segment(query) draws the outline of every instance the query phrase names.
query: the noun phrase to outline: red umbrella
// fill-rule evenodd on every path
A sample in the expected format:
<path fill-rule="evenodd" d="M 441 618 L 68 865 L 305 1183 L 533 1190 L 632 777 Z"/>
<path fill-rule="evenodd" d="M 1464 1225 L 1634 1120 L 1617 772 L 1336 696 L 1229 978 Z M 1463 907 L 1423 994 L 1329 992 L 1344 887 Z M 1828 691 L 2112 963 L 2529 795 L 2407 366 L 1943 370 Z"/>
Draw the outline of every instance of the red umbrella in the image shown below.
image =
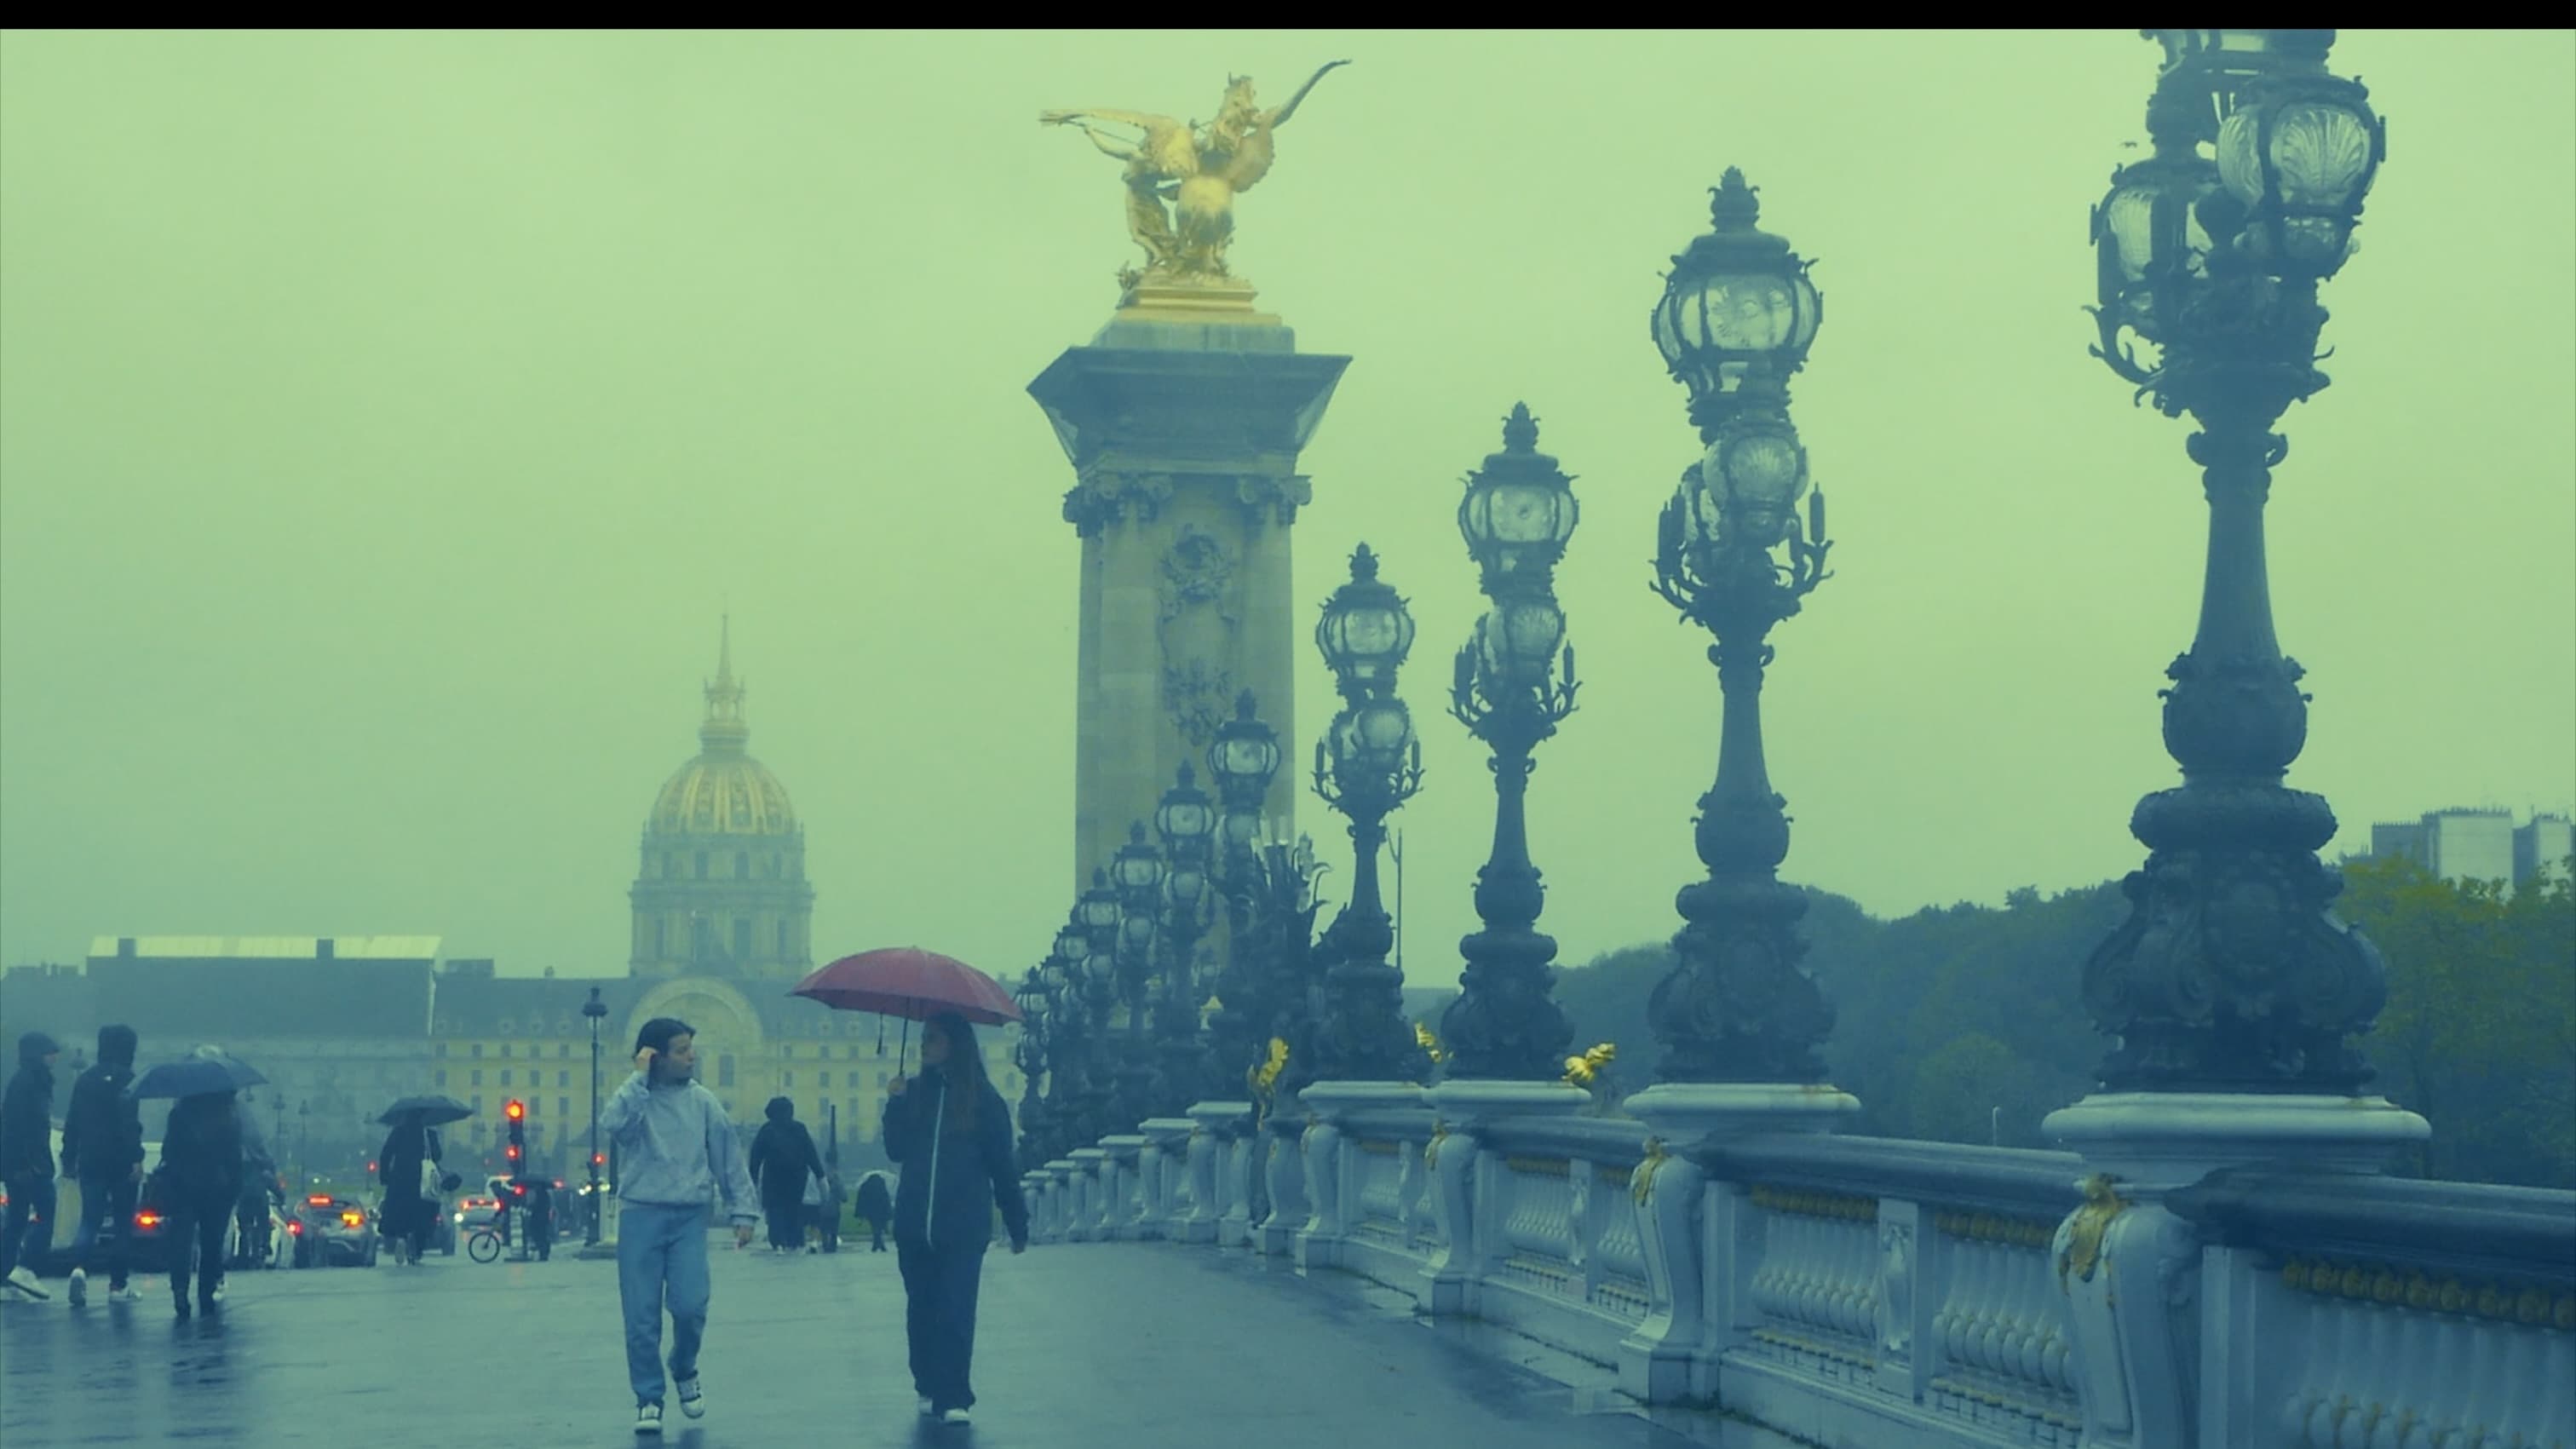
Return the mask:
<path fill-rule="evenodd" d="M 817 1000 L 834 1009 L 868 1012 L 905 1019 L 904 1049 L 908 1051 L 909 1023 L 945 1011 L 954 1011 L 973 1024 L 996 1025 L 1021 1020 L 1021 1012 L 1008 992 L 983 972 L 947 956 L 911 947 L 878 949 L 840 958 L 807 977 L 790 994 Z"/>

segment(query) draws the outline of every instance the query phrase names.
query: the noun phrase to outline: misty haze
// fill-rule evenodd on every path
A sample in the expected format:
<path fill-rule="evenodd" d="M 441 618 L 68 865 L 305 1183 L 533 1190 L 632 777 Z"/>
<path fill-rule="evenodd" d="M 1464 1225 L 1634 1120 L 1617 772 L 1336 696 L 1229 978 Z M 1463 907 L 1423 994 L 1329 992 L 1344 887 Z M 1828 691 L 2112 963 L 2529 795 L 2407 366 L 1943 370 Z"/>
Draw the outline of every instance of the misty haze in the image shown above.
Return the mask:
<path fill-rule="evenodd" d="M 807 1443 L 1902 1446 L 2576 1443 L 2576 31 L 1273 31 L 0 33 L 0 1441 L 37 1444 Z"/>

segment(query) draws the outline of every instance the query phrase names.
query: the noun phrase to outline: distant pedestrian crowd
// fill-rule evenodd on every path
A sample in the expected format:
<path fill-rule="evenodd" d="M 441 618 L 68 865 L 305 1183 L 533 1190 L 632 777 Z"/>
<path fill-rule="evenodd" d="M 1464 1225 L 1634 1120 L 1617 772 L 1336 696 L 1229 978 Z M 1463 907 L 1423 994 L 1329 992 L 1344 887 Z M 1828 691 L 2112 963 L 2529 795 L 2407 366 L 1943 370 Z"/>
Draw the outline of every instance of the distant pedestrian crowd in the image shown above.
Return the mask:
<path fill-rule="evenodd" d="M 0 1296 L 33 1301 L 52 1297 L 32 1265 L 49 1253 L 61 1181 L 75 1184 L 79 1203 L 66 1298 L 84 1305 L 93 1274 L 105 1274 L 110 1303 L 139 1301 L 131 1271 L 166 1271 L 177 1317 L 218 1314 L 224 1301 L 228 1232 L 237 1261 L 267 1261 L 286 1185 L 238 1090 L 261 1079 L 210 1046 L 136 1077 L 136 1032 L 114 1024 L 99 1030 L 97 1060 L 72 1083 L 56 1156 L 53 1131 L 57 1041 L 40 1031 L 23 1035 L 0 1109 Z M 772 1254 L 835 1250 L 847 1191 L 786 1097 L 772 1099 L 746 1153 L 719 1098 L 695 1080 L 695 1031 L 684 1021 L 657 1017 L 637 1033 L 633 1075 L 601 1105 L 598 1122 L 619 1150 L 617 1268 L 635 1433 L 659 1435 L 668 1392 L 692 1420 L 708 1411 L 698 1366 L 711 1300 L 707 1233 L 720 1209 L 743 1249 L 764 1217 Z M 939 1423 L 966 1424 L 975 1398 L 969 1376 L 982 1269 L 997 1208 L 1013 1254 L 1026 1250 L 1030 1222 L 1019 1188 L 1008 1107 L 986 1076 L 970 1023 L 945 1012 L 924 1023 L 919 1081 L 898 1074 L 889 1084 L 881 1138 L 898 1177 L 871 1171 L 858 1181 L 853 1208 L 880 1254 L 891 1237 L 905 1291 L 909 1365 L 921 1414 Z M 377 1157 L 379 1235 L 398 1263 L 418 1263 L 459 1180 L 446 1169 L 438 1123 L 470 1113 L 461 1103 L 406 1098 L 383 1117 L 391 1129 Z M 173 1098 L 157 1162 L 149 1167 L 139 1103 L 149 1097 Z M 538 1257 L 551 1248 L 552 1219 L 543 1194 L 516 1209 Z"/>

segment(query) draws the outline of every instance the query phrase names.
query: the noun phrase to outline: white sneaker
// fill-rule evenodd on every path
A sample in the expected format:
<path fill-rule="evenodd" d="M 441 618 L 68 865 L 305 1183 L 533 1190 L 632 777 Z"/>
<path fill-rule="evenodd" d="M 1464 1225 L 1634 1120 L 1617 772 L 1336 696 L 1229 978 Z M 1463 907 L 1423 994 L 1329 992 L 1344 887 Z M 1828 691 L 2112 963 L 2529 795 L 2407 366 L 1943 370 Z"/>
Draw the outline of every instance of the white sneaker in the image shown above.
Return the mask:
<path fill-rule="evenodd" d="M 36 1299 L 49 1299 L 51 1295 L 28 1268 L 22 1265 L 10 1271 L 5 1280 L 7 1285 L 26 1295 Z"/>
<path fill-rule="evenodd" d="M 111 1303 L 129 1303 L 141 1301 L 142 1294 L 138 1291 L 129 1287 L 125 1288 L 111 1288 L 106 1300 Z"/>
<path fill-rule="evenodd" d="M 224 1303 L 226 1296 L 225 1288 L 219 1287 L 210 1292 L 209 1299 L 210 1303 L 219 1304 Z"/>
<path fill-rule="evenodd" d="M 685 1416 L 692 1419 L 704 1417 L 706 1411 L 699 1378 L 692 1377 L 675 1384 L 681 1410 Z"/>
<path fill-rule="evenodd" d="M 949 1408 L 941 1417 L 941 1422 L 948 1426 L 964 1426 L 970 1422 L 969 1412 L 964 1408 Z"/>
<path fill-rule="evenodd" d="M 661 1435 L 663 1407 L 657 1403 L 645 1402 L 637 1406 L 633 1429 L 636 1435 Z"/>
<path fill-rule="evenodd" d="M 925 1396 L 917 1397 L 917 1409 L 920 1416 L 924 1418 L 933 1418 L 938 1415 L 932 1400 Z"/>
<path fill-rule="evenodd" d="M 75 1267 L 68 1277 L 66 1297 L 69 1305 L 75 1307 L 84 1306 L 87 1298 L 87 1285 L 85 1269 Z"/>

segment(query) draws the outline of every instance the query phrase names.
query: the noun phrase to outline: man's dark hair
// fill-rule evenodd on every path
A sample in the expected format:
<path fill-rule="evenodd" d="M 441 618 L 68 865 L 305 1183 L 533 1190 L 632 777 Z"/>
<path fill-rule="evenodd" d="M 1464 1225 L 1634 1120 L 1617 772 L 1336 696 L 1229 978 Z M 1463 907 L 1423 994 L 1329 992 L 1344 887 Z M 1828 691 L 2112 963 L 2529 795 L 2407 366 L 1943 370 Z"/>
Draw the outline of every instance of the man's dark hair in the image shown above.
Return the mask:
<path fill-rule="evenodd" d="M 639 1030 L 635 1046 L 637 1053 L 649 1047 L 659 1056 L 668 1052 L 672 1040 L 679 1035 L 694 1035 L 694 1028 L 678 1018 L 658 1017 L 646 1021 Z"/>

